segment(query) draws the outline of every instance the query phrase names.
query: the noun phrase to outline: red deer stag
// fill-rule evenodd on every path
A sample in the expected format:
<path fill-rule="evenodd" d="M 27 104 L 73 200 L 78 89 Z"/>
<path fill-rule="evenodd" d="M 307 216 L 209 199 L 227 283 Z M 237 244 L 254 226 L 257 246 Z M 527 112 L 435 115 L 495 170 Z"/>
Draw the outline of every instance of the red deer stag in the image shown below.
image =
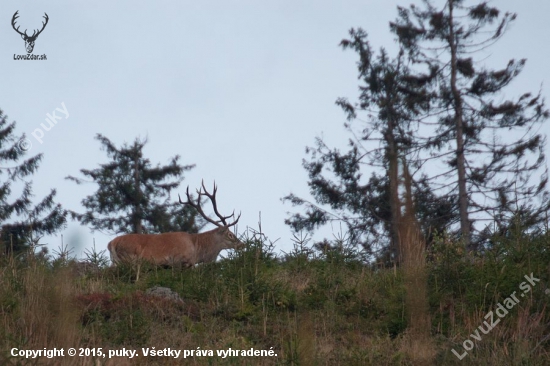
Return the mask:
<path fill-rule="evenodd" d="M 140 263 L 146 261 L 158 265 L 181 265 L 185 267 L 191 267 L 198 263 L 206 263 L 215 261 L 221 250 L 226 249 L 240 249 L 245 245 L 230 231 L 230 227 L 236 225 L 240 218 L 240 214 L 234 222 L 230 223 L 226 221 L 234 216 L 234 212 L 228 216 L 221 215 L 218 210 L 216 200 L 217 187 L 214 181 L 213 193 L 208 193 L 202 181 L 202 189 L 197 190 L 198 197 L 195 204 L 190 195 L 188 186 L 186 192 L 188 202 L 183 202 L 179 196 L 179 204 L 190 204 L 207 221 L 218 227 L 214 229 L 203 233 L 172 232 L 159 234 L 128 234 L 117 237 L 108 244 L 108 249 L 113 263 L 137 263 L 137 274 L 136 281 L 139 281 Z M 215 221 L 206 215 L 201 206 L 201 199 L 204 196 L 208 197 L 213 205 L 214 212 L 220 220 Z"/>

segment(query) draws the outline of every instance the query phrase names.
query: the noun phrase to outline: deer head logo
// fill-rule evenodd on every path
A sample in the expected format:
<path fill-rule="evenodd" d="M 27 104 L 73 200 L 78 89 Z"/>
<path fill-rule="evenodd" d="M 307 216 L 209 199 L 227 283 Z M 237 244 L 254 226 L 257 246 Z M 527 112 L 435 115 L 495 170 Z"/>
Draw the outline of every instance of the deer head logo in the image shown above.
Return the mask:
<path fill-rule="evenodd" d="M 43 22 L 42 29 L 38 30 L 34 30 L 33 35 L 29 36 L 26 29 L 24 33 L 19 30 L 19 25 L 16 29 L 16 20 L 19 16 L 18 15 L 18 11 L 12 16 L 12 26 L 15 31 L 20 34 L 22 38 L 25 42 L 25 46 L 28 54 L 32 53 L 35 43 L 37 37 L 44 29 L 47 24 L 49 19 L 47 14 L 45 12 L 45 22 Z"/>

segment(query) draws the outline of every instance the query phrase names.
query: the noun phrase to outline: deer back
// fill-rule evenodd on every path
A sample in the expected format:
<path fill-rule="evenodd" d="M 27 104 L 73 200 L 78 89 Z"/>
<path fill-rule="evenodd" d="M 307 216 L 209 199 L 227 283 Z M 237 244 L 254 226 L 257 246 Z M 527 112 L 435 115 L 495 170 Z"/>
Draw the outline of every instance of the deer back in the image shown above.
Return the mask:
<path fill-rule="evenodd" d="M 160 265 L 165 265 L 182 264 L 188 266 L 194 265 L 193 260 L 196 256 L 196 249 L 193 240 L 193 234 L 189 234 L 184 232 L 171 232 L 173 233 L 153 234 L 128 234 L 120 236 L 114 239 L 109 243 L 108 248 L 110 252 L 112 261 L 116 263 L 125 262 L 130 262 L 138 260 L 145 260 Z"/>

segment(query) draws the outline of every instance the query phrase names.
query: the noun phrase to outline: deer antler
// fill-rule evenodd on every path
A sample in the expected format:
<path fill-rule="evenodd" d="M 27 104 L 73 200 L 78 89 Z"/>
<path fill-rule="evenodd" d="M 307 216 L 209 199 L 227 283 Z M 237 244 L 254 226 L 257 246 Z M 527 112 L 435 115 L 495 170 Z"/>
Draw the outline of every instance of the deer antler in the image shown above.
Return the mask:
<path fill-rule="evenodd" d="M 19 29 L 19 25 L 17 28 L 15 27 L 16 23 L 16 19 L 20 16 L 18 16 L 18 11 L 16 11 L 13 16 L 12 18 L 12 22 L 11 23 L 14 30 L 18 33 L 23 36 L 24 34 L 26 37 L 26 31 L 25 29 L 25 33 L 20 32 Z"/>
<path fill-rule="evenodd" d="M 35 36 L 34 32 L 32 36 L 31 37 L 31 38 L 36 37 L 43 31 L 46 26 L 48 22 L 49 18 L 46 12 L 45 15 L 42 17 L 45 18 L 45 22 L 43 22 L 43 26 L 41 30 L 37 32 Z M 35 31 L 36 33 L 36 30 Z"/>
<path fill-rule="evenodd" d="M 240 214 L 234 222 L 228 224 L 226 220 L 235 216 L 234 210 L 231 215 L 225 216 L 221 215 L 218 210 L 217 206 L 216 197 L 217 187 L 214 181 L 213 193 L 209 193 L 206 188 L 202 180 L 202 188 L 197 190 L 198 197 L 196 203 L 194 203 L 189 193 L 189 187 L 187 187 L 186 194 L 187 198 L 187 202 L 183 202 L 178 194 L 179 202 L 181 204 L 188 204 L 192 207 L 196 209 L 199 214 L 207 221 L 219 227 L 230 227 L 236 225 L 242 215 Z M 220 220 L 216 221 L 207 216 L 204 212 L 201 206 L 201 198 L 203 195 L 209 198 L 213 206 L 214 212 Z"/>
<path fill-rule="evenodd" d="M 45 28 L 49 20 L 47 13 L 42 17 L 45 18 L 45 22 L 43 22 L 43 26 L 41 30 L 34 30 L 33 34 L 32 36 L 28 36 L 26 32 L 28 31 L 26 29 L 24 33 L 23 33 L 19 31 L 19 25 L 16 29 L 16 19 L 19 18 L 18 13 L 18 11 L 16 11 L 12 18 L 12 26 L 15 31 L 21 35 L 26 37 L 28 39 L 35 39 Z"/>

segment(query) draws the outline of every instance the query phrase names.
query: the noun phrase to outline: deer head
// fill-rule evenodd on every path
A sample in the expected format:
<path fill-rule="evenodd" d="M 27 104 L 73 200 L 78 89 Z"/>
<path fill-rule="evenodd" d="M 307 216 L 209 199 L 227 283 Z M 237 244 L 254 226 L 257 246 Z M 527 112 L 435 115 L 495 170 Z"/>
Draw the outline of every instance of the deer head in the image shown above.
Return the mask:
<path fill-rule="evenodd" d="M 217 206 L 216 197 L 217 187 L 214 181 L 213 193 L 209 193 L 205 187 L 203 180 L 202 183 L 202 188 L 197 190 L 198 197 L 195 203 L 189 193 L 189 186 L 186 191 L 187 202 L 183 202 L 178 194 L 179 203 L 184 205 L 187 204 L 195 208 L 200 215 L 207 221 L 219 227 L 214 231 L 223 239 L 221 240 L 225 245 L 224 249 L 239 249 L 244 247 L 244 245 L 229 229 L 229 227 L 236 225 L 240 218 L 241 214 L 232 222 L 228 223 L 227 220 L 236 216 L 234 212 L 230 215 L 224 216 L 219 213 Z M 215 215 L 219 218 L 219 220 L 215 220 L 206 215 L 203 210 L 201 204 L 201 199 L 203 195 L 209 198 L 213 207 Z"/>
<path fill-rule="evenodd" d="M 19 16 L 18 15 L 18 11 L 12 16 L 12 26 L 15 31 L 20 34 L 22 38 L 25 42 L 26 49 L 29 54 L 33 52 L 34 45 L 37 37 L 44 29 L 47 24 L 49 19 L 47 14 L 45 12 L 45 22 L 43 22 L 42 29 L 38 30 L 34 30 L 33 34 L 30 37 L 27 33 L 27 29 L 23 34 L 19 29 L 19 25 L 16 29 L 16 20 Z"/>

